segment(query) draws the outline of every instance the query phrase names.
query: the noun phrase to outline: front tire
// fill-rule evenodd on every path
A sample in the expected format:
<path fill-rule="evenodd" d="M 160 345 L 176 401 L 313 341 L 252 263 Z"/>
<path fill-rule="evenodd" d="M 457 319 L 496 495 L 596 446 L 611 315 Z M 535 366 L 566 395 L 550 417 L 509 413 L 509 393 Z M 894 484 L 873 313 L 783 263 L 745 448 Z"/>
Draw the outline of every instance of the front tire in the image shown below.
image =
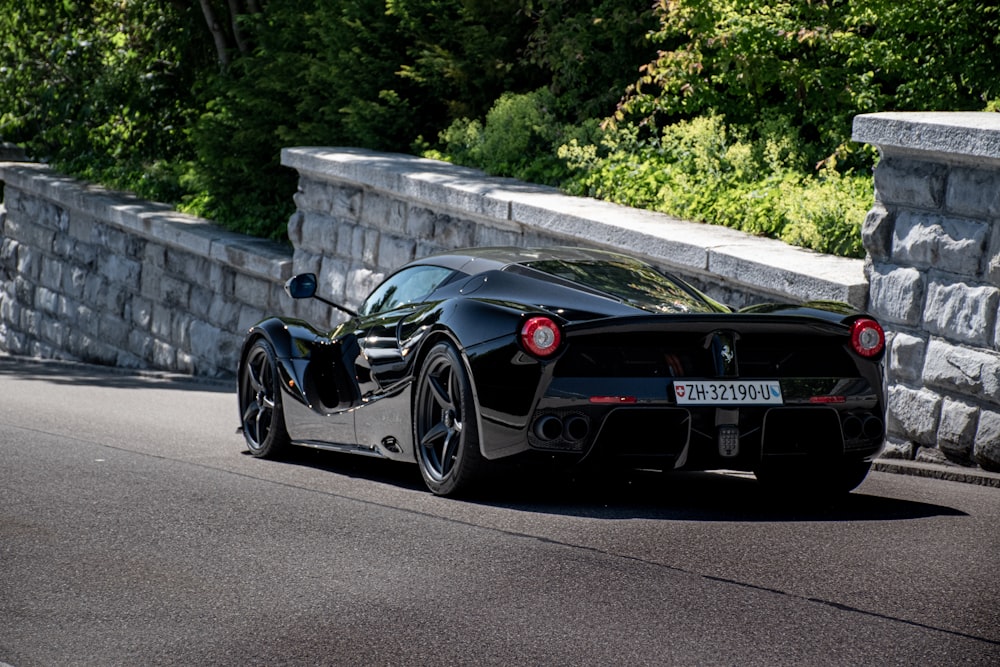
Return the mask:
<path fill-rule="evenodd" d="M 488 464 L 480 452 L 476 407 L 468 375 L 459 353 L 449 342 L 435 344 L 421 365 L 414 396 L 413 426 L 417 462 L 426 485 L 436 495 L 453 495 L 469 491 L 482 477 Z"/>
<path fill-rule="evenodd" d="M 285 425 L 275 351 L 267 340 L 260 338 L 253 343 L 240 369 L 238 398 L 241 418 L 241 429 L 250 453 L 257 458 L 274 458 L 282 455 L 289 449 L 290 441 Z"/>

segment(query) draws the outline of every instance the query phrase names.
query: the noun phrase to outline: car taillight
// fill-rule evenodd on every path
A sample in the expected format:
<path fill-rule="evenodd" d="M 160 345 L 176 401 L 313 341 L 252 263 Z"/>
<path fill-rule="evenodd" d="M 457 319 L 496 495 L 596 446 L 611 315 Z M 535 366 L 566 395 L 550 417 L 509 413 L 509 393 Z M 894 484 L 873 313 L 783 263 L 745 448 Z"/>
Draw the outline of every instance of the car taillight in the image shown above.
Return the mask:
<path fill-rule="evenodd" d="M 520 336 L 523 346 L 532 354 L 541 358 L 549 357 L 557 351 L 561 340 L 561 333 L 559 327 L 552 319 L 542 316 L 529 318 L 521 328 Z"/>
<path fill-rule="evenodd" d="M 851 326 L 851 344 L 856 353 L 864 357 L 874 357 L 884 349 L 885 337 L 883 329 L 875 320 L 868 318 L 862 318 L 855 321 Z"/>

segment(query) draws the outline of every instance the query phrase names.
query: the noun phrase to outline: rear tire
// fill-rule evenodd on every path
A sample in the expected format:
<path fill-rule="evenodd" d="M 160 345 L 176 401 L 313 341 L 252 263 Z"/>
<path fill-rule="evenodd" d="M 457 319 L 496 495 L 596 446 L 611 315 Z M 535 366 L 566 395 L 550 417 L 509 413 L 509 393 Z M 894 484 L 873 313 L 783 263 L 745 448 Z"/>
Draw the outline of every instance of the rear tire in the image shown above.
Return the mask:
<path fill-rule="evenodd" d="M 238 390 L 238 399 L 241 418 L 241 429 L 250 453 L 257 458 L 276 458 L 287 452 L 291 442 L 285 426 L 276 357 L 273 348 L 267 340 L 260 338 L 253 343 L 240 368 Z"/>
<path fill-rule="evenodd" d="M 417 462 L 426 485 L 436 495 L 454 495 L 467 492 L 483 477 L 488 464 L 480 452 L 476 407 L 468 375 L 459 353 L 450 343 L 443 342 L 435 345 L 428 353 L 421 366 L 414 394 L 413 427 Z"/>

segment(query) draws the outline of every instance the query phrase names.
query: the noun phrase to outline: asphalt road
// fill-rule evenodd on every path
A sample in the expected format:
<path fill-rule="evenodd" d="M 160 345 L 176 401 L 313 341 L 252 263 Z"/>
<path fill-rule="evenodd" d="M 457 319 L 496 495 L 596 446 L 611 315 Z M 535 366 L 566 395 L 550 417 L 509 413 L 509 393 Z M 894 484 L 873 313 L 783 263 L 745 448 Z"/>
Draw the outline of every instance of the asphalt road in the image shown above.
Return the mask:
<path fill-rule="evenodd" d="M 751 477 L 730 474 L 640 475 L 597 482 L 531 477 L 472 502 L 436 498 L 423 490 L 415 467 L 309 451 L 286 463 L 248 457 L 236 432 L 235 396 L 230 386 L 113 373 L 102 369 L 0 358 L 0 662 L 19 667 L 42 665 L 778 665 L 1000 665 L 1000 489 L 877 472 L 839 506 L 774 505 L 760 496 Z"/>

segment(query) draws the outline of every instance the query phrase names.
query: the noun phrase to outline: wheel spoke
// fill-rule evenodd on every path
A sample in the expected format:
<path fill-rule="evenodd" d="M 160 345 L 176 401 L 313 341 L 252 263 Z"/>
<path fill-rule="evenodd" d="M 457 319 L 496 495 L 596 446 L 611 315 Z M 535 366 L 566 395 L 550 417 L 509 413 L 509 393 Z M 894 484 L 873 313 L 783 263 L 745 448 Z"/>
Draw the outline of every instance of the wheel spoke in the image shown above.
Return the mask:
<path fill-rule="evenodd" d="M 435 442 L 443 438 L 447 438 L 449 434 L 449 430 L 443 422 L 438 422 L 427 431 L 420 440 L 420 445 L 425 448 L 432 449 Z"/>
<path fill-rule="evenodd" d="M 443 384 L 440 377 L 432 375 L 428 377 L 428 385 L 431 390 L 432 395 L 436 403 L 443 409 L 453 408 L 453 403 L 451 397 L 453 394 Z M 445 382 L 450 385 L 450 376 Z"/>
<path fill-rule="evenodd" d="M 261 369 L 261 365 L 257 363 L 250 363 L 248 366 L 248 377 L 250 385 L 254 392 L 259 392 L 265 390 L 265 387 L 260 378 Z"/>
<path fill-rule="evenodd" d="M 449 430 L 442 449 L 441 460 L 440 464 L 442 475 L 446 475 L 452 468 L 457 452 L 460 439 L 460 434 L 453 430 Z"/>

